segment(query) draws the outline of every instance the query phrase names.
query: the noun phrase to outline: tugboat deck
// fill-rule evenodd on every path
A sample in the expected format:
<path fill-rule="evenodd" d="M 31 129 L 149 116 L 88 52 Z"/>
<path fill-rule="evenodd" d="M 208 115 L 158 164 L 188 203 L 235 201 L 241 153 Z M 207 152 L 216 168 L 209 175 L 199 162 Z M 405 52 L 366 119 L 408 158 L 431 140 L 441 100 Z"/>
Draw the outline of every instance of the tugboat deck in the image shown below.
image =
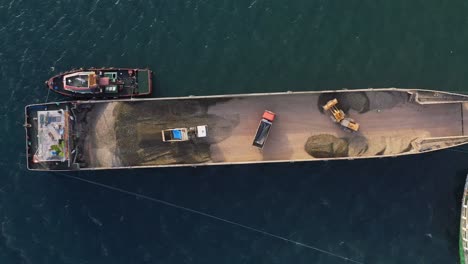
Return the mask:
<path fill-rule="evenodd" d="M 46 85 L 51 91 L 77 99 L 99 99 L 120 98 L 151 95 L 152 91 L 152 71 L 148 69 L 112 68 L 92 68 L 90 69 L 84 69 L 74 70 L 57 75 L 46 81 Z"/>

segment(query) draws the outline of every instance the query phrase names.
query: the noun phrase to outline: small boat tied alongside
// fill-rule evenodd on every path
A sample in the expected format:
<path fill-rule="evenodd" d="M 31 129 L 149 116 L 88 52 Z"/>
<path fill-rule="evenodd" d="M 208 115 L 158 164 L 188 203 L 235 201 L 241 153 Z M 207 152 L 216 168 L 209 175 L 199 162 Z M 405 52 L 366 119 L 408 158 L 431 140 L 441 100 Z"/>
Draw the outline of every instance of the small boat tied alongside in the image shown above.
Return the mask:
<path fill-rule="evenodd" d="M 54 76 L 45 82 L 48 89 L 56 93 L 76 99 L 106 99 L 125 98 L 142 96 L 146 96 L 152 93 L 152 71 L 148 69 L 114 68 L 91 68 L 85 69 L 74 70 Z"/>

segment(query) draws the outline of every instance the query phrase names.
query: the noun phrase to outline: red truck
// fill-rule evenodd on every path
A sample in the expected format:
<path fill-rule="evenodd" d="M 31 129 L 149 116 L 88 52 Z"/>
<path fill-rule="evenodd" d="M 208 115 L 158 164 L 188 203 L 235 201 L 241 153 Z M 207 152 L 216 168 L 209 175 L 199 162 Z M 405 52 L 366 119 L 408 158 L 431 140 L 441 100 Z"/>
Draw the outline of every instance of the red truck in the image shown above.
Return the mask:
<path fill-rule="evenodd" d="M 252 145 L 261 149 L 263 148 L 266 141 L 270 132 L 272 124 L 275 118 L 276 114 L 270 111 L 266 110 L 265 110 L 263 114 L 262 118 L 257 129 L 257 131 Z"/>

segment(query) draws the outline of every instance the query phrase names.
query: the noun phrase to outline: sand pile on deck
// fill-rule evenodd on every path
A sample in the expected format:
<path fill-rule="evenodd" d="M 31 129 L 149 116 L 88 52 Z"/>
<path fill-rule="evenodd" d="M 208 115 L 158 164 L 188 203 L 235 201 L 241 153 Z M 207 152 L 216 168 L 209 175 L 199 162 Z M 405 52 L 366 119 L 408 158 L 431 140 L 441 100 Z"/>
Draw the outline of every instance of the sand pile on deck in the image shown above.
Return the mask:
<path fill-rule="evenodd" d="M 116 143 L 115 122 L 114 109 L 118 103 L 108 103 L 106 104 L 97 104 L 89 111 L 87 119 L 94 121 L 94 125 L 89 126 L 91 142 L 89 142 L 88 149 L 90 153 L 90 158 L 89 162 L 91 166 L 102 167 L 117 167 L 122 165 L 116 153 Z"/>
<path fill-rule="evenodd" d="M 400 104 L 408 102 L 410 94 L 399 92 L 384 91 L 386 92 L 381 91 L 383 92 L 367 92 L 366 94 L 369 100 L 370 104 L 369 103 L 369 108 L 375 110 L 389 109 L 394 107 Z"/>
<path fill-rule="evenodd" d="M 323 113 L 323 107 L 328 101 L 333 99 L 337 99 L 338 101 L 337 107 L 342 110 L 346 113 L 351 109 L 356 111 L 360 113 L 364 113 L 368 111 L 370 102 L 365 92 L 355 92 L 349 93 L 328 93 L 320 94 L 318 101 L 318 106 L 319 110 Z"/>
<path fill-rule="evenodd" d="M 352 157 L 361 156 L 368 154 L 368 140 L 363 136 L 357 133 L 353 134 L 351 134 L 351 136 L 347 139 L 348 143 L 348 156 Z"/>
<path fill-rule="evenodd" d="M 412 147 L 411 143 L 415 140 L 414 138 L 409 136 L 405 137 L 374 137 L 369 139 L 357 133 L 354 133 L 347 137 L 340 138 L 329 134 L 320 134 L 309 137 L 305 145 L 305 151 L 313 157 L 318 158 L 347 157 L 369 156 L 390 155 L 403 153 L 411 151 Z"/>
<path fill-rule="evenodd" d="M 409 94 L 395 91 L 380 91 L 378 92 L 360 92 L 328 93 L 320 94 L 317 104 L 319 110 L 324 113 L 322 106 L 326 104 L 328 101 L 336 98 L 338 101 L 337 107 L 345 112 L 347 116 L 355 118 L 357 122 L 362 124 L 362 130 L 357 133 L 351 133 L 341 138 L 330 135 L 315 135 L 309 138 L 305 146 L 305 151 L 315 158 L 369 156 L 398 154 L 410 151 L 412 147 L 410 143 L 416 139 L 414 135 L 403 136 L 402 135 L 388 136 L 371 136 L 366 133 L 366 126 L 369 121 L 375 122 L 375 119 L 366 119 L 372 110 L 376 110 L 391 109 L 408 102 L 409 98 Z M 354 112 L 348 113 L 352 110 L 363 115 L 358 115 Z M 345 141 L 347 153 L 344 153 L 345 145 Z"/>
<path fill-rule="evenodd" d="M 348 152 L 348 143 L 346 140 L 327 134 L 322 134 L 318 135 L 315 135 L 308 138 L 305 147 L 305 151 L 315 158 L 326 158 L 339 157 L 343 157 L 347 156 Z"/>
<path fill-rule="evenodd" d="M 371 139 L 366 155 L 389 155 L 398 154 L 410 151 L 412 147 L 411 144 L 415 139 L 413 136 L 404 136 L 392 137 L 376 136 Z"/>
<path fill-rule="evenodd" d="M 206 113 L 211 101 L 205 99 L 202 104 L 197 100 L 179 100 L 177 101 L 160 101 L 129 103 L 120 103 L 116 109 L 117 121 L 116 131 L 118 147 L 120 151 L 119 155 L 122 163 L 129 166 L 140 165 L 196 164 L 211 161 L 210 145 L 221 141 L 230 136 L 233 129 L 240 121 L 234 117 L 222 117 Z M 188 141 L 171 143 L 162 141 L 161 131 L 165 129 L 195 127 L 199 125 L 207 125 L 207 138 L 194 138 Z"/>
<path fill-rule="evenodd" d="M 344 111 L 347 112 L 351 109 L 352 109 L 360 113 L 364 113 L 368 111 L 369 109 L 369 100 L 365 92 L 354 92 L 352 93 L 343 93 L 338 96 L 338 100 L 343 108 Z"/>
<path fill-rule="evenodd" d="M 364 113 L 370 110 L 376 110 L 389 109 L 394 107 L 400 104 L 408 102 L 410 95 L 406 93 L 389 91 L 380 91 L 378 92 L 356 92 L 334 93 L 325 93 L 320 95 L 318 101 L 318 107 L 321 112 L 323 112 L 322 106 L 326 104 L 328 101 L 336 98 L 338 101 L 337 107 L 347 113 L 351 110 L 357 111 L 359 113 Z"/>

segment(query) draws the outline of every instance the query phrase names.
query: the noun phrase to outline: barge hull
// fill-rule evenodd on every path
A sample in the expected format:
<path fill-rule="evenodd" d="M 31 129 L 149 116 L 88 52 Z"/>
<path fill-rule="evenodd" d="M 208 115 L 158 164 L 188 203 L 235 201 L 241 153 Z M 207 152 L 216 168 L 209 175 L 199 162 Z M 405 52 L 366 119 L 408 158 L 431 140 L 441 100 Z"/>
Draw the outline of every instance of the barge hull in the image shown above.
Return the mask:
<path fill-rule="evenodd" d="M 346 90 L 313 92 L 294 92 L 267 94 L 251 94 L 170 98 L 159 98 L 105 101 L 66 102 L 26 106 L 28 168 L 34 170 L 60 170 L 113 169 L 182 166 L 192 166 L 333 160 L 392 157 L 422 153 L 462 145 L 468 143 L 467 127 L 468 119 L 468 96 L 436 91 L 388 88 L 381 89 Z M 70 128 L 71 163 L 33 163 L 33 157 L 35 149 L 35 111 L 70 108 L 74 123 Z M 360 123 L 360 131 L 349 133 L 333 122 L 322 107 L 327 101 L 338 97 L 339 105 L 346 114 Z M 162 142 L 161 130 L 193 126 L 207 125 L 207 137 L 195 138 L 185 142 Z M 250 145 L 264 110 L 275 112 L 277 116 L 265 147 L 261 150 Z"/>

